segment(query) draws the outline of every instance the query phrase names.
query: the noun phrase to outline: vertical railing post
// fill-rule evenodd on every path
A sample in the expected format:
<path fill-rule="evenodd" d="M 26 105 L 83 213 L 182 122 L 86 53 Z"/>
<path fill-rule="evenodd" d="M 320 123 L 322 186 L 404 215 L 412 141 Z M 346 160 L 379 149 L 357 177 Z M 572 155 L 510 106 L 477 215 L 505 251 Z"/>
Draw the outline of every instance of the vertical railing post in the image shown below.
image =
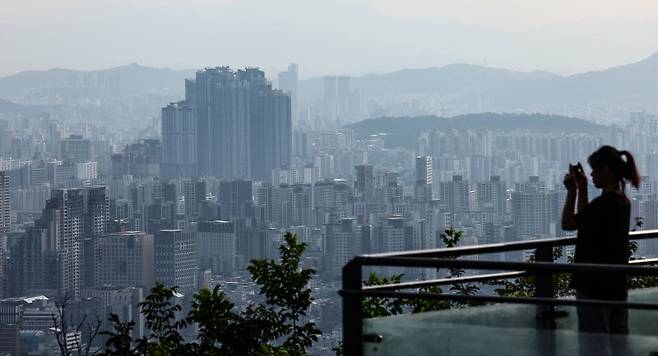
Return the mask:
<path fill-rule="evenodd" d="M 362 295 L 345 294 L 343 297 L 343 306 L 342 310 L 343 320 L 343 336 L 344 354 L 360 356 L 363 354 L 362 336 L 363 332 L 363 325 L 361 305 Z M 344 266 L 342 272 L 342 286 L 343 290 L 358 291 L 362 290 L 362 267 L 360 263 L 353 259 Z"/>
<path fill-rule="evenodd" d="M 536 275 L 535 284 L 535 296 L 543 298 L 554 298 L 554 285 L 552 272 L 541 272 Z M 555 329 L 554 307 L 549 305 L 538 305 L 537 310 L 537 318 L 540 328 L 551 329 Z M 553 262 L 553 250 L 552 246 L 548 245 L 547 246 L 537 247 L 535 254 L 535 262 Z"/>
<path fill-rule="evenodd" d="M 540 272 L 536 275 L 535 284 L 535 296 L 543 298 L 554 298 L 555 292 L 554 293 L 553 273 L 549 271 Z M 552 330 L 556 328 L 555 309 L 553 305 L 545 305 L 539 304 L 537 307 L 537 327 L 541 329 Z M 543 351 L 545 355 L 556 355 L 556 344 L 555 333 L 549 332 L 548 334 L 544 333 L 537 333 L 537 340 L 539 349 Z M 553 262 L 553 247 L 549 245 L 537 248 L 535 252 L 535 262 Z"/>

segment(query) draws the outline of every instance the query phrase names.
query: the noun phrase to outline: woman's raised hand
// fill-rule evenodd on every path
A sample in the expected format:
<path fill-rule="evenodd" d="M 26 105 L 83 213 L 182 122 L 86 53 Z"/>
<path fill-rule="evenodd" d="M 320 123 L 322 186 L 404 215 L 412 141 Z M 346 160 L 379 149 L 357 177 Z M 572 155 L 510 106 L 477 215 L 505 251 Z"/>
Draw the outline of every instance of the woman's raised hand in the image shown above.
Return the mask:
<path fill-rule="evenodd" d="M 575 192 L 577 188 L 576 180 L 574 175 L 572 173 L 568 173 L 564 175 L 563 183 L 568 192 Z"/>
<path fill-rule="evenodd" d="M 588 181 L 584 170 L 580 162 L 577 162 L 579 163 L 575 166 L 575 178 L 577 189 L 582 190 L 587 190 Z"/>

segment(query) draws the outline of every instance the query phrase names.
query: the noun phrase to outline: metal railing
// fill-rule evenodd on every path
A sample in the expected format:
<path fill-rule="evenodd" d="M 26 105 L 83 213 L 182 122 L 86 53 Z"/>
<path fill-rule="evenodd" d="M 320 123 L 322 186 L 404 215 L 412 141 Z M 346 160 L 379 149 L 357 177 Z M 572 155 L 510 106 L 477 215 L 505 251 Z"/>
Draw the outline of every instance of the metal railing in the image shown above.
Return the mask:
<path fill-rule="evenodd" d="M 538 306 L 539 318 L 551 312 L 554 306 L 592 306 L 658 310 L 658 303 L 634 303 L 622 301 L 575 299 L 558 299 L 554 297 L 553 274 L 557 273 L 588 272 L 622 272 L 628 275 L 658 275 L 658 267 L 650 267 L 645 265 L 658 265 L 658 258 L 633 260 L 627 265 L 569 263 L 553 263 L 553 247 L 575 245 L 576 237 L 568 237 L 460 247 L 364 255 L 355 257 L 344 266 L 342 272 L 342 288 L 339 292 L 343 300 L 343 342 L 345 355 L 362 355 L 364 338 L 361 304 L 363 297 L 419 299 L 467 302 L 532 304 Z M 364 266 L 427 268 L 453 268 L 487 270 L 504 270 L 511 271 L 453 278 L 447 278 L 382 285 L 364 286 L 362 272 Z M 467 283 L 518 278 L 524 276 L 535 276 L 535 297 L 508 297 L 489 295 L 466 295 L 413 292 L 401 292 L 401 290 L 416 289 L 458 283 Z M 478 260 L 461 260 L 457 257 L 496 253 L 529 250 L 535 250 L 535 262 L 509 262 Z M 653 239 L 658 237 L 658 230 L 643 230 L 629 233 L 631 240 Z M 547 321 L 539 327 L 551 328 L 551 323 Z"/>

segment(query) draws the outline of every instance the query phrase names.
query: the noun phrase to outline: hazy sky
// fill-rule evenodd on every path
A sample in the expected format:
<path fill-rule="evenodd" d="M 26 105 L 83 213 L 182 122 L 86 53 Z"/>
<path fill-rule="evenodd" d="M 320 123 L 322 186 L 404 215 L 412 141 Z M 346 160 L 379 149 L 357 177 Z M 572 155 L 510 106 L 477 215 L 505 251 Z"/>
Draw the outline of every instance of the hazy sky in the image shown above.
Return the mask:
<path fill-rule="evenodd" d="M 259 66 L 270 72 L 285 68 L 290 61 L 299 63 L 302 77 L 326 74 L 359 74 L 397 70 L 403 68 L 435 66 L 461 62 L 525 70 L 541 69 L 562 73 L 571 73 L 638 61 L 658 51 L 658 3 L 654 0 L 433 0 L 81 0 L 0 0 L 0 76 L 26 70 L 59 67 L 82 69 L 106 68 L 133 62 L 158 67 L 197 68 L 208 65 Z"/>

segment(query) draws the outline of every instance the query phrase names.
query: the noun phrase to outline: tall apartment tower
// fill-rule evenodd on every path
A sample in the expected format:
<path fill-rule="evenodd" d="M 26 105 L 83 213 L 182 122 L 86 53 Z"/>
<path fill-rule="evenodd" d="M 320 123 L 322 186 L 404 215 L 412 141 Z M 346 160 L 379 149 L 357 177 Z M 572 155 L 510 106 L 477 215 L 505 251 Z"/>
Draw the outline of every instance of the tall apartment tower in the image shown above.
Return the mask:
<path fill-rule="evenodd" d="M 294 122 L 296 118 L 295 112 L 297 107 L 298 91 L 298 65 L 294 63 L 291 63 L 286 71 L 280 72 L 278 76 L 278 83 L 279 89 L 290 96 L 291 100 L 292 114 L 292 118 Z"/>
<path fill-rule="evenodd" d="M 401 216 L 391 216 L 383 219 L 380 229 L 380 248 L 382 252 L 395 252 L 404 251 L 407 246 L 407 234 L 406 227 L 407 219 Z M 400 267 L 381 267 L 381 272 L 388 276 L 404 273 L 404 268 Z"/>
<path fill-rule="evenodd" d="M 198 216 L 199 214 L 199 204 L 206 200 L 206 184 L 204 181 L 192 180 L 184 180 L 183 183 L 183 194 L 185 198 L 185 213 L 188 218 Z"/>
<path fill-rule="evenodd" d="M 427 201 L 432 200 L 432 178 L 433 174 L 432 157 L 430 156 L 417 156 L 415 162 L 416 179 L 415 188 L 415 193 L 416 199 Z"/>
<path fill-rule="evenodd" d="M 106 233 L 109 220 L 109 205 L 105 187 L 92 187 L 88 188 L 56 189 L 52 191 L 51 199 L 47 202 L 38 225 L 47 230 L 48 247 L 56 257 L 55 275 L 59 295 L 75 299 L 80 298 L 80 291 L 83 281 L 87 285 L 93 285 L 95 262 L 93 247 L 95 240 Z"/>
<path fill-rule="evenodd" d="M 241 216 L 243 216 L 244 205 L 252 201 L 253 197 L 252 198 L 253 185 L 251 181 L 245 180 L 237 180 L 233 181 L 222 181 L 219 185 L 219 191 L 218 202 L 220 205 L 220 215 L 223 220 L 232 220 Z"/>
<path fill-rule="evenodd" d="M 97 239 L 96 246 L 97 259 L 96 264 L 96 282 L 97 286 L 132 287 L 142 287 L 148 290 L 153 286 L 155 278 L 154 253 L 154 239 L 152 235 L 137 231 L 124 231 L 126 232 L 111 233 Z"/>
<path fill-rule="evenodd" d="M 62 159 L 71 161 L 76 162 L 89 162 L 92 158 L 92 146 L 90 140 L 84 138 L 80 135 L 71 135 L 70 137 L 65 139 L 61 141 L 61 155 Z"/>
<path fill-rule="evenodd" d="M 162 230 L 156 235 L 154 243 L 155 255 L 155 279 L 169 287 L 177 286 L 181 292 L 187 295 L 196 291 L 197 260 L 196 253 L 196 242 L 194 232 L 188 232 L 177 229 L 169 229 L 167 230 Z"/>
<path fill-rule="evenodd" d="M 8 289 L 10 295 L 27 295 L 31 289 L 55 289 L 56 286 L 52 277 L 52 270 L 48 264 L 48 243 L 46 230 L 38 227 L 28 227 L 25 232 L 20 237 L 15 240 L 15 244 L 10 251 Z"/>
<path fill-rule="evenodd" d="M 229 221 L 216 220 L 214 221 L 199 223 L 198 227 L 197 248 L 198 257 L 201 269 L 211 269 L 214 274 L 221 274 L 227 276 L 231 276 L 234 272 L 236 267 L 235 263 L 237 251 L 236 246 L 236 235 L 234 223 Z"/>
<path fill-rule="evenodd" d="M 374 186 L 373 165 L 356 165 L 355 168 L 355 173 L 356 177 L 355 182 L 355 187 L 356 193 L 362 196 L 366 201 L 370 201 L 374 196 Z"/>
<path fill-rule="evenodd" d="M 470 191 L 470 186 L 469 181 L 463 179 L 462 175 L 454 175 L 451 181 L 440 183 L 440 195 L 441 203 L 448 212 L 454 215 L 467 212 L 470 208 L 470 201 L 469 197 Z"/>
<path fill-rule="evenodd" d="M 10 216 L 11 216 L 10 195 L 10 177 L 8 173 L 3 171 L 4 172 L 0 172 L 0 234 L 5 234 L 11 231 Z"/>
<path fill-rule="evenodd" d="M 511 195 L 511 212 L 516 234 L 518 239 L 531 239 L 538 238 L 550 233 L 551 211 L 551 196 L 544 188 L 543 183 L 537 176 L 531 176 L 527 182 L 519 183 L 515 184 L 515 190 Z"/>
<path fill-rule="evenodd" d="M 194 107 L 183 101 L 176 103 L 172 103 L 162 109 L 162 119 L 161 123 L 162 135 L 162 145 L 161 176 L 165 178 L 192 177 L 197 175 L 197 146 L 196 115 Z"/>
<path fill-rule="evenodd" d="M 358 249 L 356 234 L 356 220 L 352 218 L 348 218 L 338 219 L 337 214 L 329 214 L 328 222 L 323 225 L 323 232 L 325 243 L 325 271 L 330 279 L 339 279 L 341 275 L 343 266 L 357 253 Z"/>
<path fill-rule="evenodd" d="M 197 152 L 198 174 L 220 177 L 226 179 L 253 178 L 270 181 L 273 168 L 285 167 L 290 164 L 292 148 L 291 97 L 278 90 L 273 90 L 262 71 L 256 68 L 234 71 L 227 67 L 216 67 L 197 72 L 195 80 L 186 80 L 186 105 L 193 105 L 196 111 Z"/>
<path fill-rule="evenodd" d="M 260 180 L 270 180 L 273 170 L 279 168 L 287 168 L 291 165 L 292 145 L 292 121 L 291 100 L 289 95 L 277 90 L 266 90 L 257 95 L 256 112 L 252 114 L 252 178 Z"/>
<path fill-rule="evenodd" d="M 271 210 L 272 216 L 272 222 L 279 226 L 284 228 L 289 226 L 302 225 L 309 226 L 313 224 L 312 205 L 312 198 L 313 190 L 311 184 L 296 184 L 294 185 L 283 185 L 272 188 L 272 206 Z"/>
<path fill-rule="evenodd" d="M 476 187 L 477 199 L 481 211 L 491 211 L 497 219 L 498 218 L 506 214 L 506 205 L 507 193 L 506 182 L 502 181 L 501 180 L 500 176 L 491 176 L 489 181 L 487 182 L 478 183 Z"/>

